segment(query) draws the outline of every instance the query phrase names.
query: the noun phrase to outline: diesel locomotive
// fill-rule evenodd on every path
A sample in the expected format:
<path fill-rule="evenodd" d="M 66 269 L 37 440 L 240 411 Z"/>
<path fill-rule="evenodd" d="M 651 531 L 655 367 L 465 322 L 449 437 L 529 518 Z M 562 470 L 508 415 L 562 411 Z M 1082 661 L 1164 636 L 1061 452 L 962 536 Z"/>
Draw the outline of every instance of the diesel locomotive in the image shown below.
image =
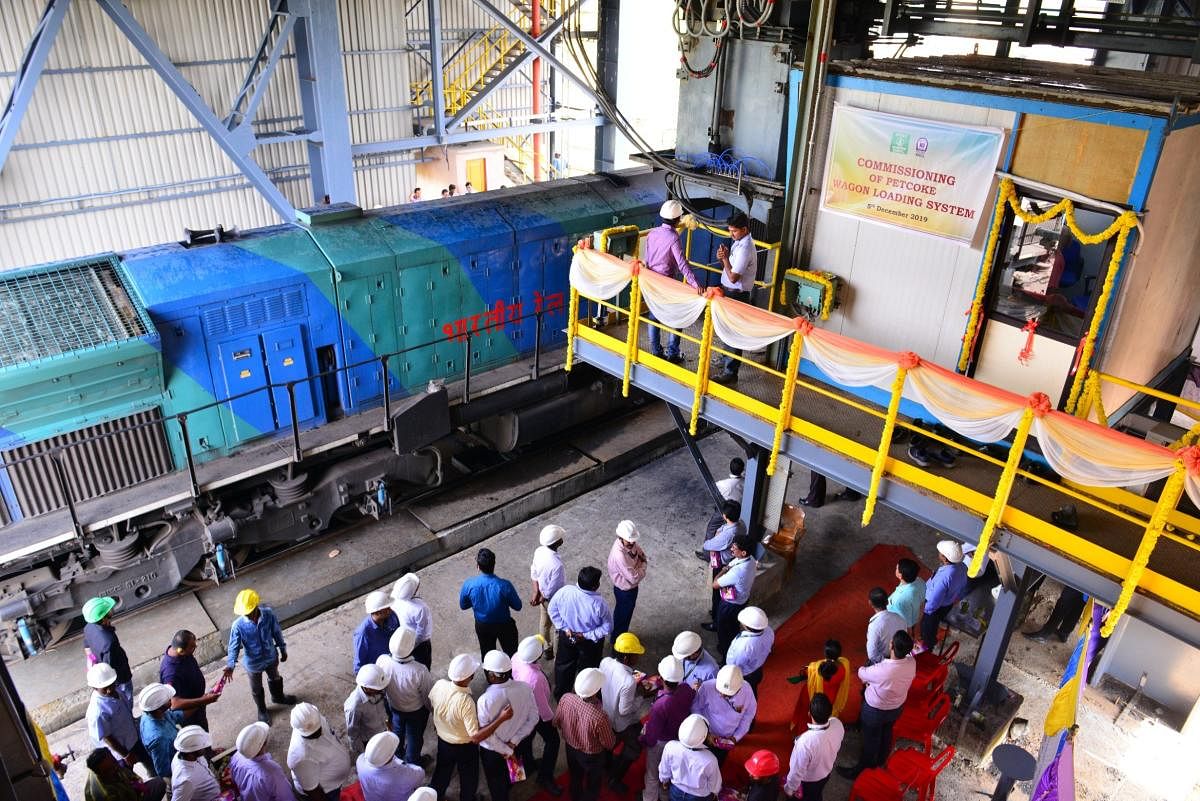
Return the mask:
<path fill-rule="evenodd" d="M 344 516 L 381 516 L 407 497 L 472 470 L 481 444 L 501 453 L 612 408 L 618 394 L 592 376 L 561 372 L 572 247 L 578 237 L 615 225 L 651 225 L 666 194 L 661 175 L 638 169 L 370 211 L 338 204 L 304 210 L 297 223 L 237 234 L 214 231 L 208 243 L 183 242 L 35 267 L 0 275 L 0 649 L 6 659 L 25 657 L 66 634 L 85 599 L 112 594 L 126 611 L 169 593 L 182 584 L 225 578 L 248 556 L 315 536 Z M 693 247 L 713 249 L 703 235 Z"/>

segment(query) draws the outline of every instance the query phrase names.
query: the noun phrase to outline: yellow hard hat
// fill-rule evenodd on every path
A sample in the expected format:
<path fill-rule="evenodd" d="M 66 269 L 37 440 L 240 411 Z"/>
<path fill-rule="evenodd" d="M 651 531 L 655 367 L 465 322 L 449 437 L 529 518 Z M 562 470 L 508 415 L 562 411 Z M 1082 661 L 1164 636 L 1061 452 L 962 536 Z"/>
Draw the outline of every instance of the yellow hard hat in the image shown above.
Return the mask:
<path fill-rule="evenodd" d="M 626 631 L 617 637 L 614 644 L 614 651 L 618 653 L 631 654 L 644 654 L 645 650 L 638 637 L 634 634 Z"/>
<path fill-rule="evenodd" d="M 240 615 L 247 615 L 258 607 L 260 599 L 258 593 L 251 589 L 246 589 L 239 592 L 235 599 L 234 610 L 235 614 Z"/>

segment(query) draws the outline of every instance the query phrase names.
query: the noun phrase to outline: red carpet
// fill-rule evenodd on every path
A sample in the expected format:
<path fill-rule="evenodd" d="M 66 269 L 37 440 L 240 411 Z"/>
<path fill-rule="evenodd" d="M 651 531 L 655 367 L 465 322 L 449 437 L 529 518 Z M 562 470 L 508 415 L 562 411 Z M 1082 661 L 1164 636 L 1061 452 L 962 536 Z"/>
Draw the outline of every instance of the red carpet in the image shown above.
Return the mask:
<path fill-rule="evenodd" d="M 776 631 L 775 645 L 764 669 L 764 678 L 758 689 L 758 710 L 753 728 L 731 753 L 722 768 L 726 783 L 738 787 L 743 786 L 747 779 L 742 765 L 755 750 L 767 749 L 775 752 L 785 770 L 791 751 L 793 736 L 789 729 L 792 712 L 803 686 L 789 684 L 786 679 L 803 671 L 809 662 L 822 658 L 825 640 L 838 638 L 852 667 L 847 704 L 841 716 L 842 721 L 857 720 L 861 701 L 861 685 L 853 671 L 866 662 L 865 635 L 869 612 L 867 594 L 872 587 L 880 586 L 889 591 L 897 584 L 894 574 L 896 562 L 903 557 L 917 559 L 908 547 L 879 544 L 856 562 L 845 575 L 828 583 Z M 637 794 L 642 782 L 645 760 L 639 759 L 628 772 L 624 782 Z M 605 788 L 601 792 L 601 801 L 618 801 L 622 798 Z M 539 791 L 530 801 L 555 801 L 549 794 Z M 557 779 L 565 789 L 568 778 L 565 773 Z M 567 801 L 568 792 L 558 801 Z"/>

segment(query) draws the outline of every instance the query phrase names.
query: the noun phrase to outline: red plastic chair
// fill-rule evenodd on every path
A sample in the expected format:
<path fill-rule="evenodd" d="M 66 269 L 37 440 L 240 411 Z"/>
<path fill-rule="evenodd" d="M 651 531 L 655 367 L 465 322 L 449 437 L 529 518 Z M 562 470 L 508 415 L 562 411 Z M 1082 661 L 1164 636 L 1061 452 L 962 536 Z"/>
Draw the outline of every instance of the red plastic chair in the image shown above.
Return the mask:
<path fill-rule="evenodd" d="M 918 791 L 920 801 L 934 801 L 936 788 L 936 779 L 953 758 L 956 752 L 954 746 L 947 746 L 934 757 L 914 749 L 903 749 L 893 752 L 886 764 L 886 770 L 905 789 L 914 789 Z"/>
<path fill-rule="evenodd" d="M 870 768 L 862 772 L 855 780 L 851 789 L 848 801 L 902 801 L 906 788 L 893 775 L 883 768 Z"/>
<path fill-rule="evenodd" d="M 903 713 L 894 726 L 893 731 L 894 738 L 914 741 L 922 744 L 926 754 L 932 754 L 933 736 L 948 716 L 952 708 L 952 699 L 945 692 L 933 697 L 932 702 L 922 707 L 906 704 Z"/>
<path fill-rule="evenodd" d="M 914 683 L 920 682 L 940 666 L 944 664 L 948 668 L 959 651 L 960 644 L 957 639 L 947 645 L 943 638 L 941 651 L 926 651 L 914 656 L 917 666 L 917 673 Z"/>
<path fill-rule="evenodd" d="M 923 680 L 919 682 L 915 679 L 911 686 L 905 702 L 906 706 L 914 706 L 920 708 L 927 708 L 933 700 L 942 693 L 948 677 L 948 665 L 940 665 L 925 676 Z"/>

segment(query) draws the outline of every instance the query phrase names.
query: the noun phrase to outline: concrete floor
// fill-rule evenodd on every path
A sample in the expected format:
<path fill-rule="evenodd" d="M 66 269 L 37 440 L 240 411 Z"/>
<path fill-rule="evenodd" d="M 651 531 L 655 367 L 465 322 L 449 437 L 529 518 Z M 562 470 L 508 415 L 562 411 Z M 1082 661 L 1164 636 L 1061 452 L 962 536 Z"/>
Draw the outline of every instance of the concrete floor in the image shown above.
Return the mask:
<path fill-rule="evenodd" d="M 646 664 L 654 665 L 681 628 L 697 628 L 704 616 L 703 565 L 691 555 L 711 509 L 701 480 L 686 451 L 679 451 L 486 542 L 498 555 L 497 573 L 513 580 L 523 597 L 528 597 L 528 564 L 541 526 L 555 521 L 569 532 L 563 555 L 569 577 L 586 564 L 603 565 L 616 523 L 627 517 L 639 524 L 651 572 L 643 588 L 632 625 L 647 647 Z M 1195 760 L 1196 744 L 1153 718 L 1153 705 L 1128 711 L 1118 726 L 1111 723 L 1129 690 L 1118 685 L 1087 692 L 1077 742 L 1078 799 L 1141 801 L 1200 798 L 1200 760 Z M 795 572 L 766 609 L 773 625 L 779 625 L 825 583 L 841 575 L 878 540 L 909 545 L 928 565 L 934 561 L 937 533 L 881 506 L 870 528 L 859 528 L 860 503 L 841 502 L 808 512 L 808 534 L 800 547 Z M 290 659 L 282 668 L 288 690 L 319 706 L 336 729 L 342 726 L 341 704 L 353 686 L 350 653 L 351 633 L 363 615 L 361 597 L 286 630 Z M 434 607 L 434 674 L 439 676 L 454 653 L 476 650 L 471 615 L 458 609 L 456 599 L 460 583 L 475 572 L 472 548 L 422 569 L 422 596 Z M 1016 636 L 1000 680 L 1027 699 L 1019 714 L 1031 721 L 1028 734 L 1016 743 L 1036 753 L 1041 722 L 1068 654 L 1066 645 L 1039 646 Z M 238 731 L 255 717 L 242 670 L 208 714 L 218 747 L 231 747 Z M 938 796 L 945 799 L 988 797 L 996 784 L 997 775 L 964 754 L 938 780 Z M 52 750 L 86 755 L 89 747 L 82 722 L 51 734 Z M 728 437 L 718 434 L 701 443 L 708 462 L 718 471 L 738 449 Z M 270 750 L 283 764 L 290 732 L 286 708 L 275 711 Z M 81 798 L 86 769 L 80 758 L 70 765 L 65 781 L 72 798 Z M 786 497 L 793 502 L 807 487 L 807 470 L 797 469 Z M 535 631 L 537 612 L 528 608 L 516 615 L 522 636 Z M 849 785 L 835 774 L 825 792 L 828 799 L 846 799 Z M 849 731 L 840 761 L 850 762 L 858 752 L 857 734 Z M 1048 602 L 1033 609 L 1025 628 L 1034 628 L 1049 611 Z M 974 643 L 966 641 L 959 658 L 973 659 Z M 1030 787 L 1019 785 L 1011 798 L 1027 799 Z M 426 753 L 433 753 L 433 726 L 428 727 Z M 514 794 L 517 801 L 529 796 L 531 782 Z M 221 663 L 208 665 L 205 673 L 215 680 Z M 1054 587 L 1041 590 L 1052 601 Z"/>

